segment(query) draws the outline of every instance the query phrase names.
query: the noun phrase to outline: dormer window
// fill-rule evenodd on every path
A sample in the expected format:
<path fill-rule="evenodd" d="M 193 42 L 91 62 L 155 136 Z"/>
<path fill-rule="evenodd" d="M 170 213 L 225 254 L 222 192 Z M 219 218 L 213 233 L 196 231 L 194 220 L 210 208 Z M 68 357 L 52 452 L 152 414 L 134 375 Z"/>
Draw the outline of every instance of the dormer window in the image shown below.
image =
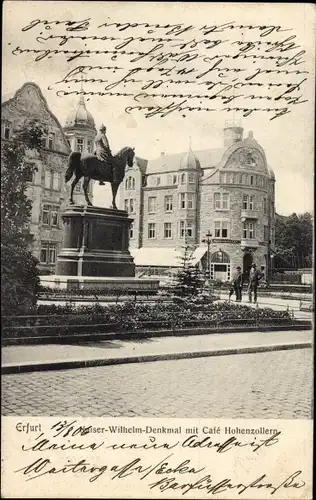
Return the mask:
<path fill-rule="evenodd" d="M 181 176 L 180 180 L 181 184 L 185 184 L 185 173 L 182 173 Z"/>
<path fill-rule="evenodd" d="M 195 184 L 195 174 L 193 173 L 189 173 L 189 184 Z"/>
<path fill-rule="evenodd" d="M 77 152 L 83 152 L 84 144 L 84 139 L 82 138 L 77 138 L 77 148 L 76 146 Z"/>

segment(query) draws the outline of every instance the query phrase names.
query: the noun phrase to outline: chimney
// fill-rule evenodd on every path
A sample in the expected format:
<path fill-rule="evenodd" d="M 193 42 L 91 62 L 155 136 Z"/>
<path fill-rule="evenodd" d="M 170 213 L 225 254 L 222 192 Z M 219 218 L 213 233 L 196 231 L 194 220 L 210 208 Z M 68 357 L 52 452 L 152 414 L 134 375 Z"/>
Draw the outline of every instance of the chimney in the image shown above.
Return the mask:
<path fill-rule="evenodd" d="M 238 142 L 243 140 L 243 129 L 241 125 L 241 120 L 230 120 L 225 122 L 224 135 L 224 147 L 228 148 L 229 147 Z"/>

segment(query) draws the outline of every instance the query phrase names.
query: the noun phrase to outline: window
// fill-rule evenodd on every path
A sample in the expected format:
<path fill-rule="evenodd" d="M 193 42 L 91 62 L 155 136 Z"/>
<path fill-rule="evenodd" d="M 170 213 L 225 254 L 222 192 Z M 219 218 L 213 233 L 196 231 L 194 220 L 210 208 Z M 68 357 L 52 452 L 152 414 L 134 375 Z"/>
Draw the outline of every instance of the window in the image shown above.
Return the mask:
<path fill-rule="evenodd" d="M 47 225 L 53 226 L 57 227 L 58 226 L 59 216 L 58 218 L 59 210 L 59 206 L 57 205 L 43 204 L 42 209 L 42 224 Z"/>
<path fill-rule="evenodd" d="M 193 194 L 189 193 L 187 195 L 187 208 L 189 209 L 193 209 L 194 207 L 194 203 Z"/>
<path fill-rule="evenodd" d="M 52 133 L 50 133 L 48 137 L 48 148 L 52 150 L 53 148 L 54 150 L 55 140 L 55 135 Z"/>
<path fill-rule="evenodd" d="M 55 171 L 47 169 L 44 174 L 44 180 L 45 188 L 48 189 L 52 189 L 58 191 L 61 189 L 61 176 L 60 172 Z"/>
<path fill-rule="evenodd" d="M 50 214 L 50 206 L 48 205 L 43 205 L 42 210 L 42 223 L 45 224 L 49 225 L 50 221 L 49 222 Z"/>
<path fill-rule="evenodd" d="M 221 184 L 227 183 L 226 182 L 226 173 L 222 172 L 221 171 L 219 179 Z"/>
<path fill-rule="evenodd" d="M 161 182 L 161 178 L 162 177 L 158 176 L 156 178 L 156 186 L 159 186 Z"/>
<path fill-rule="evenodd" d="M 58 191 L 60 190 L 61 184 L 61 177 L 60 172 L 53 172 L 53 182 L 52 189 Z"/>
<path fill-rule="evenodd" d="M 275 213 L 275 208 L 273 200 L 271 203 L 271 216 L 274 217 Z"/>
<path fill-rule="evenodd" d="M 254 177 L 252 174 L 250 177 L 250 185 L 254 185 Z"/>
<path fill-rule="evenodd" d="M 53 242 L 46 241 L 42 241 L 41 243 L 40 260 L 41 263 L 49 264 L 54 263 L 56 262 L 57 250 L 57 243 Z"/>
<path fill-rule="evenodd" d="M 164 238 L 168 239 L 172 238 L 172 226 L 170 222 L 165 222 L 164 225 Z"/>
<path fill-rule="evenodd" d="M 2 137 L 9 140 L 11 138 L 12 132 L 12 124 L 11 122 L 7 120 L 3 120 L 2 123 Z"/>
<path fill-rule="evenodd" d="M 185 209 L 186 207 L 185 193 L 180 193 L 179 198 L 179 205 L 180 209 Z"/>
<path fill-rule="evenodd" d="M 214 226 L 214 237 L 217 238 L 228 238 L 228 221 L 215 221 Z"/>
<path fill-rule="evenodd" d="M 173 208 L 173 196 L 169 195 L 167 196 L 165 196 L 165 202 L 164 204 L 166 213 L 167 212 L 172 212 Z"/>
<path fill-rule="evenodd" d="M 249 210 L 253 210 L 254 208 L 254 197 L 255 199 L 254 195 L 250 195 L 249 200 Z"/>
<path fill-rule="evenodd" d="M 25 175 L 25 181 L 28 182 L 34 182 L 34 169 L 35 165 L 34 163 L 26 162 L 24 163 Z"/>
<path fill-rule="evenodd" d="M 133 221 L 130 225 L 129 230 L 129 238 L 132 239 L 134 238 L 134 223 Z"/>
<path fill-rule="evenodd" d="M 188 238 L 192 238 L 193 236 L 193 225 L 192 221 L 187 221 L 186 228 L 186 234 Z"/>
<path fill-rule="evenodd" d="M 126 178 L 125 183 L 125 188 L 126 190 L 130 190 L 135 189 L 135 181 L 134 177 L 133 177 L 129 176 L 131 177 Z"/>
<path fill-rule="evenodd" d="M 182 239 L 186 237 L 191 238 L 194 236 L 193 222 L 191 221 L 186 221 L 188 222 L 182 221 L 180 221 L 180 227 L 179 225 L 180 233 L 180 238 Z"/>
<path fill-rule="evenodd" d="M 84 145 L 84 141 L 83 138 L 77 138 L 77 151 L 79 152 L 83 152 Z"/>
<path fill-rule="evenodd" d="M 243 210 L 247 210 L 248 208 L 249 196 L 247 195 L 243 195 Z"/>
<path fill-rule="evenodd" d="M 48 170 L 45 170 L 45 188 L 49 189 L 51 188 L 52 180 L 52 171 Z"/>
<path fill-rule="evenodd" d="M 249 176 L 245 174 L 244 177 L 244 182 L 247 186 L 249 183 Z"/>
<path fill-rule="evenodd" d="M 50 218 L 50 225 L 53 226 L 57 227 L 58 225 L 58 215 L 59 207 L 57 206 L 53 206 L 51 207 Z"/>
<path fill-rule="evenodd" d="M 229 206 L 229 195 L 228 193 L 224 193 L 222 196 L 222 209 L 224 210 L 228 210 Z"/>
<path fill-rule="evenodd" d="M 228 176 L 228 183 L 233 184 L 234 182 L 234 175 L 233 173 L 229 173 Z"/>
<path fill-rule="evenodd" d="M 255 235 L 254 227 L 254 223 L 250 222 L 244 222 L 243 227 L 243 238 L 247 239 L 254 239 Z"/>
<path fill-rule="evenodd" d="M 180 179 L 181 184 L 185 184 L 185 177 L 186 177 L 185 173 L 182 173 Z"/>
<path fill-rule="evenodd" d="M 172 185 L 173 181 L 172 176 L 170 173 L 167 177 L 167 185 Z"/>
<path fill-rule="evenodd" d="M 214 206 L 215 210 L 217 210 L 221 209 L 221 193 L 215 193 L 214 196 Z"/>
<path fill-rule="evenodd" d="M 195 184 L 195 173 L 189 173 L 189 180 L 188 178 L 189 184 Z"/>
<path fill-rule="evenodd" d="M 175 174 L 173 174 L 173 185 L 177 184 L 177 175 Z"/>
<path fill-rule="evenodd" d="M 150 239 L 154 239 L 156 236 L 156 224 L 154 223 L 149 223 L 148 226 L 148 238 Z"/>
<path fill-rule="evenodd" d="M 263 211 L 264 215 L 267 215 L 267 199 L 265 196 L 263 199 Z"/>
<path fill-rule="evenodd" d="M 135 209 L 135 199 L 131 198 L 124 200 L 124 210 L 128 212 L 130 215 L 130 213 L 134 213 Z"/>
<path fill-rule="evenodd" d="M 88 153 L 92 153 L 92 140 L 88 140 L 87 143 L 87 151 Z"/>
<path fill-rule="evenodd" d="M 156 213 L 157 207 L 157 198 L 153 196 L 152 196 L 148 198 L 148 212 L 151 213 Z"/>

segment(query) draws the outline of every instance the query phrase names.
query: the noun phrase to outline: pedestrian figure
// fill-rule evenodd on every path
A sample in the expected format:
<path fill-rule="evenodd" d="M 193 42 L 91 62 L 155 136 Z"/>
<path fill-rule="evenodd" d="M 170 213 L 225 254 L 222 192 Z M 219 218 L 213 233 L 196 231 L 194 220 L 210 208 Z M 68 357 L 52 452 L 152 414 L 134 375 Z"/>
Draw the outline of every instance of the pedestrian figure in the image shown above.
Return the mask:
<path fill-rule="evenodd" d="M 254 303 L 258 302 L 257 301 L 257 290 L 260 279 L 262 279 L 263 275 L 263 273 L 258 270 L 257 271 L 256 264 L 252 264 L 252 266 L 249 274 L 248 293 L 249 303 L 253 302 L 252 301 L 252 291 L 254 295 Z"/>
<path fill-rule="evenodd" d="M 236 302 L 241 302 L 242 298 L 242 297 L 243 277 L 240 266 L 237 266 L 236 269 L 236 273 L 233 278 L 232 283 L 232 287 L 234 293 L 235 291 L 236 298 Z"/>
<path fill-rule="evenodd" d="M 101 126 L 98 133 L 95 138 L 94 143 L 95 141 L 95 153 L 97 157 L 100 161 L 108 163 L 110 158 L 111 161 L 112 155 L 111 151 L 110 149 L 108 140 L 106 134 L 106 128 L 103 124 Z M 104 186 L 104 181 L 100 180 L 99 184 Z"/>

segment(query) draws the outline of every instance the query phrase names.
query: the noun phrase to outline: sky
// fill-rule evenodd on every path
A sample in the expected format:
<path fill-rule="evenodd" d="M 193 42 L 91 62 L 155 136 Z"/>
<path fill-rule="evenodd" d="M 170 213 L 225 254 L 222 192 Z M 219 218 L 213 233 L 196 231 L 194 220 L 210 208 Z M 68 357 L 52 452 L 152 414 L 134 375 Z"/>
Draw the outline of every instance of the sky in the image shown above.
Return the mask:
<path fill-rule="evenodd" d="M 111 148 L 114 152 L 124 146 L 135 147 L 136 155 L 148 159 L 157 158 L 161 152 L 169 154 L 186 151 L 191 141 L 192 150 L 198 150 L 222 147 L 225 121 L 232 118 L 241 120 L 245 136 L 252 130 L 256 140 L 264 148 L 268 163 L 274 170 L 276 178 L 276 211 L 285 215 L 313 210 L 314 160 L 314 74 L 315 12 L 312 5 L 284 4 L 189 4 L 179 3 L 174 4 L 125 2 L 106 2 L 58 2 L 58 8 L 56 2 L 5 2 L 3 26 L 2 95 L 12 94 L 29 80 L 39 85 L 53 113 L 63 125 L 68 114 L 77 104 L 78 96 L 57 97 L 55 90 L 48 90 L 51 84 L 59 80 L 79 62 L 67 63 L 59 57 L 36 62 L 30 54 L 12 56 L 12 46 L 34 47 L 34 30 L 20 31 L 33 19 L 46 20 L 87 19 L 117 22 L 132 21 L 153 23 L 162 22 L 205 24 L 206 20 L 210 22 L 226 22 L 234 20 L 245 23 L 269 23 L 278 24 L 292 29 L 306 53 L 305 69 L 311 72 L 305 94 L 309 102 L 292 107 L 292 113 L 271 121 L 266 113 L 254 114 L 243 118 L 237 113 L 226 113 L 219 111 L 212 113 L 189 113 L 184 117 L 179 113 L 174 113 L 163 119 L 159 117 L 145 118 L 141 113 L 129 114 L 125 112 L 126 100 L 115 97 L 92 97 L 86 101 L 87 109 L 92 113 L 97 127 L 103 122 L 107 127 L 107 134 Z M 108 202 L 108 190 L 97 186 L 93 203 L 106 206 Z"/>

